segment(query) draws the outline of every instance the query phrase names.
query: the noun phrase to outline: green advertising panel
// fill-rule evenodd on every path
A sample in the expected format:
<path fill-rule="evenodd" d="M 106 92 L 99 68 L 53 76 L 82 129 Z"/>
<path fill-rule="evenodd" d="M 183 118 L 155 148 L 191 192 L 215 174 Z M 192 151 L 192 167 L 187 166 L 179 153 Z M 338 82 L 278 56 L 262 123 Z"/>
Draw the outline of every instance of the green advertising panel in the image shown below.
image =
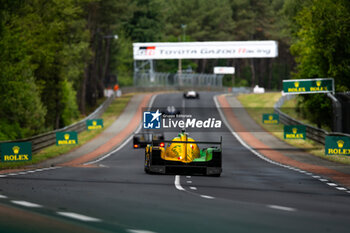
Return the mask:
<path fill-rule="evenodd" d="M 71 145 L 78 144 L 78 137 L 77 132 L 56 132 L 56 145 Z"/>
<path fill-rule="evenodd" d="M 304 139 L 305 141 L 306 135 L 306 126 L 302 125 L 285 125 L 284 128 L 284 139 Z"/>
<path fill-rule="evenodd" d="M 15 162 L 30 161 L 32 158 L 32 143 L 30 142 L 15 142 L 13 143 L 1 143 L 0 147 L 1 157 L 1 161 L 4 162 Z"/>
<path fill-rule="evenodd" d="M 87 130 L 91 130 L 102 129 L 103 127 L 103 119 L 94 119 L 90 120 L 87 120 L 86 123 Z"/>
<path fill-rule="evenodd" d="M 274 124 L 279 124 L 279 115 L 277 114 L 263 114 L 262 116 L 262 120 L 263 124 L 271 124 L 276 125 Z"/>
<path fill-rule="evenodd" d="M 325 143 L 325 155 L 345 155 L 350 156 L 350 137 L 340 136 L 326 136 Z"/>
<path fill-rule="evenodd" d="M 319 93 L 323 93 L 334 92 L 334 79 L 330 78 L 326 78 L 328 79 L 307 79 L 287 80 L 283 80 L 283 92 L 286 94 L 300 94 Z"/>

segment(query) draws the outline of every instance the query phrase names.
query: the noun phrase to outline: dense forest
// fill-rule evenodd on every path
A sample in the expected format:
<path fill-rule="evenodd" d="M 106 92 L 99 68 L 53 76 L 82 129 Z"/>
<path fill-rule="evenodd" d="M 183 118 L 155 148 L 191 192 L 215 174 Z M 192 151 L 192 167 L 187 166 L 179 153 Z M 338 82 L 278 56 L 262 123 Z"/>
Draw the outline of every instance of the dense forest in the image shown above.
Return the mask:
<path fill-rule="evenodd" d="M 184 61 L 183 67 L 191 66 L 194 71 L 200 73 L 211 73 L 214 65 L 236 66 L 236 86 L 253 86 L 257 84 L 268 89 L 280 90 L 283 78 L 304 78 L 331 77 L 335 78 L 337 91 L 348 91 L 350 86 L 350 2 L 346 0 L 161 0 L 0 0 L 0 140 L 9 140 L 27 137 L 70 124 L 81 116 L 86 115 L 89 107 L 96 106 L 97 100 L 103 97 L 103 91 L 113 77 L 118 77 L 118 81 L 121 86 L 132 85 L 132 70 L 133 66 L 132 49 L 132 42 L 185 41 L 227 41 L 250 40 L 277 40 L 279 44 L 279 57 L 272 59 L 251 59 L 199 60 Z M 311 110 L 315 104 L 324 106 L 319 113 L 325 115 L 320 119 L 316 113 L 316 120 L 329 117 L 323 112 L 331 107 L 323 95 L 305 96 L 301 104 Z M 177 61 L 157 61 L 155 70 L 165 72 L 177 72 Z M 230 77 L 224 80 L 227 87 L 232 85 Z"/>

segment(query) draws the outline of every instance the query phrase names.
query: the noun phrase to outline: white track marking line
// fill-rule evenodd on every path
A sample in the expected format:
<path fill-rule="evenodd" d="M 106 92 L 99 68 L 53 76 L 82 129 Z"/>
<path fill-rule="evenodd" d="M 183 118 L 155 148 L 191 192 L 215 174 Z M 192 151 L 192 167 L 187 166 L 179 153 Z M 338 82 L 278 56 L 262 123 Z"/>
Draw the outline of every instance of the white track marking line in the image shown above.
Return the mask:
<path fill-rule="evenodd" d="M 43 171 L 50 170 L 58 168 L 59 167 L 48 167 L 44 168 L 36 169 L 36 171 Z"/>
<path fill-rule="evenodd" d="M 181 186 L 180 181 L 180 177 L 181 176 L 177 175 L 176 174 L 174 183 L 176 188 L 177 189 L 181 191 L 187 191 Z M 207 199 L 215 199 L 215 197 L 207 195 L 198 195 L 201 197 Z M 197 190 L 197 188 L 195 187 L 190 187 L 191 190 Z M 193 182 L 191 181 L 186 181 L 189 182 Z M 193 194 L 195 194 L 194 192 Z"/>
<path fill-rule="evenodd" d="M 37 169 L 34 171 L 38 172 L 46 170 L 47 169 L 42 168 L 41 169 Z"/>
<path fill-rule="evenodd" d="M 27 173 L 33 173 L 37 171 L 35 170 L 29 170 L 31 171 L 27 171 Z"/>
<path fill-rule="evenodd" d="M 42 169 L 28 170 L 24 171 L 15 173 L 11 173 L 4 175 L 0 175 L 0 177 L 12 176 L 23 175 L 24 175 L 32 173 L 45 171 L 50 170 L 61 168 L 62 167 L 57 166 L 56 167 L 40 168 Z"/>
<path fill-rule="evenodd" d="M 338 186 L 337 184 L 333 183 L 328 183 L 326 184 L 333 187 Z"/>
<path fill-rule="evenodd" d="M 24 175 L 28 173 L 25 172 L 18 172 L 17 175 Z"/>
<path fill-rule="evenodd" d="M 185 181 L 190 184 L 193 182 L 191 181 Z"/>
<path fill-rule="evenodd" d="M 243 141 L 238 135 L 232 128 L 229 123 L 228 123 L 221 110 L 218 102 L 215 96 L 213 98 L 219 113 L 221 117 L 221 118 L 226 126 L 234 137 L 247 149 L 260 158 L 270 163 L 280 165 L 278 166 L 282 166 L 282 164 L 278 163 L 267 158 L 256 151 Z"/>
<path fill-rule="evenodd" d="M 185 191 L 185 189 L 181 186 L 180 181 L 180 177 L 181 176 L 177 175 L 176 174 L 174 183 L 176 188 L 177 189 L 181 191 Z"/>
<path fill-rule="evenodd" d="M 260 158 L 272 164 L 274 164 L 283 167 L 287 167 L 293 170 L 301 172 L 311 176 L 314 178 L 318 177 L 320 176 L 312 176 L 313 174 L 306 171 L 304 171 L 300 169 L 291 167 L 287 165 L 282 164 L 274 161 L 262 155 L 258 152 L 256 151 L 242 140 L 239 135 L 235 132 L 231 126 L 227 121 L 225 117 L 220 108 L 220 106 L 216 97 L 218 96 L 214 96 L 213 99 L 214 101 L 220 116 L 222 120 L 233 136 L 246 148 L 254 154 Z M 327 181 L 329 180 L 321 178 L 323 179 L 319 179 L 320 181 L 325 182 L 329 182 Z"/>
<path fill-rule="evenodd" d="M 216 198 L 211 196 L 205 195 L 199 195 L 203 198 L 210 199 L 214 199 Z"/>
<path fill-rule="evenodd" d="M 27 207 L 34 208 L 38 208 L 42 207 L 42 206 L 38 204 L 25 201 L 21 201 L 14 200 L 10 201 L 15 204 Z"/>
<path fill-rule="evenodd" d="M 145 230 L 131 229 L 127 229 L 127 232 L 134 233 L 154 233 L 156 232 Z"/>
<path fill-rule="evenodd" d="M 186 178 L 191 178 L 191 176 L 186 176 Z"/>
<path fill-rule="evenodd" d="M 320 179 L 322 177 L 318 176 L 311 176 L 316 179 Z"/>
<path fill-rule="evenodd" d="M 342 191 L 346 191 L 347 189 L 343 187 L 337 187 L 335 188 Z"/>
<path fill-rule="evenodd" d="M 296 209 L 294 208 L 284 206 L 274 205 L 268 205 L 267 207 L 274 209 L 288 211 L 296 211 Z"/>
<path fill-rule="evenodd" d="M 133 137 L 133 135 L 130 136 L 130 137 L 125 140 L 122 144 L 118 146 L 115 150 L 111 151 L 105 155 L 95 160 L 85 163 L 84 164 L 84 165 L 88 165 L 96 163 L 101 161 L 109 157 L 114 153 L 122 149 Z M 151 107 L 152 106 L 155 99 L 157 95 L 153 95 L 150 101 L 149 107 Z M 133 132 L 136 133 L 137 133 L 141 130 L 142 126 L 142 122 L 141 122 L 137 129 Z"/>
<path fill-rule="evenodd" d="M 97 218 L 90 217 L 88 216 L 75 213 L 71 212 L 55 212 L 59 215 L 71 218 L 78 220 L 84 221 L 87 222 L 101 222 L 101 220 Z"/>
<path fill-rule="evenodd" d="M 7 197 L 8 196 L 2 195 L 0 193 L 0 199 L 6 199 Z"/>
<path fill-rule="evenodd" d="M 347 193 L 350 193 L 350 191 L 347 191 Z"/>
<path fill-rule="evenodd" d="M 109 157 L 114 153 L 122 149 L 125 145 L 129 143 L 133 137 L 133 135 L 132 135 L 124 141 L 121 145 L 114 150 L 111 151 L 105 155 L 95 160 L 85 163 L 83 164 L 86 165 L 94 164 L 103 160 Z M 136 133 L 141 129 L 141 125 L 140 124 L 135 132 Z"/>

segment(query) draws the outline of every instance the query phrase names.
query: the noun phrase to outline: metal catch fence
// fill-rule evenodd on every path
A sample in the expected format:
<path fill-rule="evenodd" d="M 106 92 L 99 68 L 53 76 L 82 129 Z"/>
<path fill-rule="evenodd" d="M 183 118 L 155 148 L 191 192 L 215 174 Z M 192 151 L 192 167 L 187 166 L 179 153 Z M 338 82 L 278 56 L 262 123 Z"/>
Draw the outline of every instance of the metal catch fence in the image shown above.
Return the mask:
<path fill-rule="evenodd" d="M 139 87 L 160 87 L 158 86 L 167 87 L 204 87 L 208 86 L 215 87 L 222 87 L 222 83 L 223 75 L 209 74 L 184 73 L 180 74 L 179 73 L 173 74 L 175 73 L 147 72 L 142 73 L 134 73 L 134 86 Z"/>

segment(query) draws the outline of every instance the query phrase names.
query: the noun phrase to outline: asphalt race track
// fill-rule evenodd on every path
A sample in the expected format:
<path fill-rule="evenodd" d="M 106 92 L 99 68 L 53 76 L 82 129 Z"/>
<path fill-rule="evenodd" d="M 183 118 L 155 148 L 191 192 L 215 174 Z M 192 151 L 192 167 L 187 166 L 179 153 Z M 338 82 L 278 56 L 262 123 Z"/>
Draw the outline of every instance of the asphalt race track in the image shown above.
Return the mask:
<path fill-rule="evenodd" d="M 201 232 L 317 232 L 350 232 L 350 194 L 337 190 L 310 176 L 272 164 L 263 160 L 241 145 L 228 129 L 224 132 L 216 132 L 206 133 L 196 132 L 190 135 L 196 140 L 217 141 L 223 136 L 223 172 L 221 177 L 213 177 L 181 175 L 146 175 L 143 170 L 144 150 L 132 150 L 132 141 L 110 156 L 91 167 L 64 167 L 10 176 L 0 177 L 0 232 L 46 232 L 51 227 L 51 232 L 154 232 L 158 233 Z M 215 94 L 201 92 L 199 100 L 184 100 L 181 93 L 158 95 L 152 106 L 163 107 L 170 105 L 178 107 L 216 107 L 213 98 Z M 209 117 L 220 119 L 219 112 L 204 112 Z M 176 133 L 166 133 L 166 138 L 175 137 Z M 14 211 L 22 214 L 8 214 Z"/>

